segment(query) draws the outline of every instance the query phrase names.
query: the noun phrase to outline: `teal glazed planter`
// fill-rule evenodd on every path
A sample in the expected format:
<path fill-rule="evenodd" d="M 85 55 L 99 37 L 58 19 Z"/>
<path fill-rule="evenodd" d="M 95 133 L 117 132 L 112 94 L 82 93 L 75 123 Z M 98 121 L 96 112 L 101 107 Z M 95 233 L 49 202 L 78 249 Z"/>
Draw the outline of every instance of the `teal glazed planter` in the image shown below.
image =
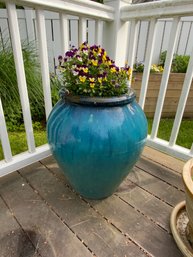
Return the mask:
<path fill-rule="evenodd" d="M 128 174 L 138 159 L 143 149 L 147 135 L 147 120 L 142 110 L 135 100 L 135 94 L 131 89 L 129 94 L 120 97 L 106 98 L 77 97 L 63 96 L 61 100 L 56 104 L 51 113 L 48 120 L 47 127 L 48 141 L 50 145 L 52 153 L 72 187 L 81 195 L 86 198 L 95 199 L 100 199 L 108 197 L 113 193 Z"/>

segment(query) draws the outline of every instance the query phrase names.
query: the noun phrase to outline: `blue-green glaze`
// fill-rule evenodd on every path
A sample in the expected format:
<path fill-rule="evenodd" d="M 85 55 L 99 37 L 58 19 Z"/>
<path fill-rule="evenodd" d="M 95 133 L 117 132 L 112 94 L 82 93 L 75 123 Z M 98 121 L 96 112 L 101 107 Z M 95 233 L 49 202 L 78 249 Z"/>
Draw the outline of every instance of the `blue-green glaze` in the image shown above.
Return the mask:
<path fill-rule="evenodd" d="M 70 183 L 79 194 L 87 198 L 96 199 L 101 199 L 110 196 L 117 188 L 132 168 L 138 159 L 146 141 L 147 131 L 147 122 L 144 114 L 142 110 L 135 100 L 133 95 L 127 103 L 116 101 L 114 105 L 112 102 L 106 106 L 91 105 L 89 102 L 85 104 L 75 103 L 62 99 L 55 105 L 49 117 L 47 127 L 48 139 L 53 155 Z"/>

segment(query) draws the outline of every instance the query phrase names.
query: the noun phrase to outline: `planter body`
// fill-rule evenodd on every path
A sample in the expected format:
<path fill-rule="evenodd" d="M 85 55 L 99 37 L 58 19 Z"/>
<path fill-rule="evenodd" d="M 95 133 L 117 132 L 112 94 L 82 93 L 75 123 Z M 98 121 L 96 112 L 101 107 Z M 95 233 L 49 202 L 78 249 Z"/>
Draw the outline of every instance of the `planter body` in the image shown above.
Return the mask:
<path fill-rule="evenodd" d="M 185 187 L 186 203 L 186 208 L 187 214 L 189 221 L 187 230 L 187 234 L 188 238 L 192 245 L 193 247 L 193 159 L 190 159 L 185 165 L 183 169 L 183 179 Z"/>
<path fill-rule="evenodd" d="M 132 168 L 138 159 L 146 141 L 147 131 L 147 122 L 144 114 L 142 110 L 135 100 L 135 95 L 132 93 L 129 97 L 117 98 L 108 98 L 105 103 L 101 102 L 101 98 L 65 99 L 61 99 L 54 107 L 49 117 L 47 127 L 48 139 L 53 155 L 61 168 L 72 187 L 81 195 L 87 198 L 96 199 L 101 199 L 110 196 L 117 188 Z"/>

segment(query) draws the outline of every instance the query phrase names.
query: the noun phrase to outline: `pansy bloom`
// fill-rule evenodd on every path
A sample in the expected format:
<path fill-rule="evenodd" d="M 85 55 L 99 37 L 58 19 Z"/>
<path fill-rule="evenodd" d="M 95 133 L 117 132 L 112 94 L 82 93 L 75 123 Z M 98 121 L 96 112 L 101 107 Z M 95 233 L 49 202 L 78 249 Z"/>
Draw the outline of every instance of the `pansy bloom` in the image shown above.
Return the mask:
<path fill-rule="evenodd" d="M 74 95 L 95 96 L 118 96 L 127 93 L 128 89 L 127 82 L 131 76 L 131 69 L 128 67 L 118 68 L 113 60 L 108 56 L 106 51 L 100 46 L 95 45 L 90 46 L 85 42 L 77 49 L 73 47 L 65 53 L 65 56 L 59 56 L 58 59 L 60 69 L 63 85 L 65 89 L 69 91 L 69 93 Z"/>

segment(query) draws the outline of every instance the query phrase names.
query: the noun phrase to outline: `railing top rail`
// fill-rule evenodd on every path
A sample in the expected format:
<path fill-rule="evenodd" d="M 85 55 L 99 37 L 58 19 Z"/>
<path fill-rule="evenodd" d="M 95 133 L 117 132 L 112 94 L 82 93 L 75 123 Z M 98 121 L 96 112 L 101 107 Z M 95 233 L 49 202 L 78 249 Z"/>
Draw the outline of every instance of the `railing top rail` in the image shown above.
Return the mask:
<path fill-rule="evenodd" d="M 162 0 L 162 1 L 146 3 L 131 5 L 127 5 L 121 8 L 121 19 L 125 21 L 133 19 L 146 19 L 155 17 L 158 18 L 162 18 L 180 16 L 184 16 L 193 15 L 193 1 L 191 0 Z"/>
<path fill-rule="evenodd" d="M 6 0 L 2 0 L 6 3 L 10 3 L 11 2 L 21 6 L 26 6 L 32 8 L 38 8 L 50 11 L 55 11 L 59 12 L 64 11 L 69 13 L 67 14 L 76 15 L 81 15 L 85 16 L 92 18 L 101 19 L 105 20 L 110 21 L 114 20 L 114 8 L 106 5 L 90 1 L 91 0 L 45 0 L 12 0 L 14 1 Z"/>

